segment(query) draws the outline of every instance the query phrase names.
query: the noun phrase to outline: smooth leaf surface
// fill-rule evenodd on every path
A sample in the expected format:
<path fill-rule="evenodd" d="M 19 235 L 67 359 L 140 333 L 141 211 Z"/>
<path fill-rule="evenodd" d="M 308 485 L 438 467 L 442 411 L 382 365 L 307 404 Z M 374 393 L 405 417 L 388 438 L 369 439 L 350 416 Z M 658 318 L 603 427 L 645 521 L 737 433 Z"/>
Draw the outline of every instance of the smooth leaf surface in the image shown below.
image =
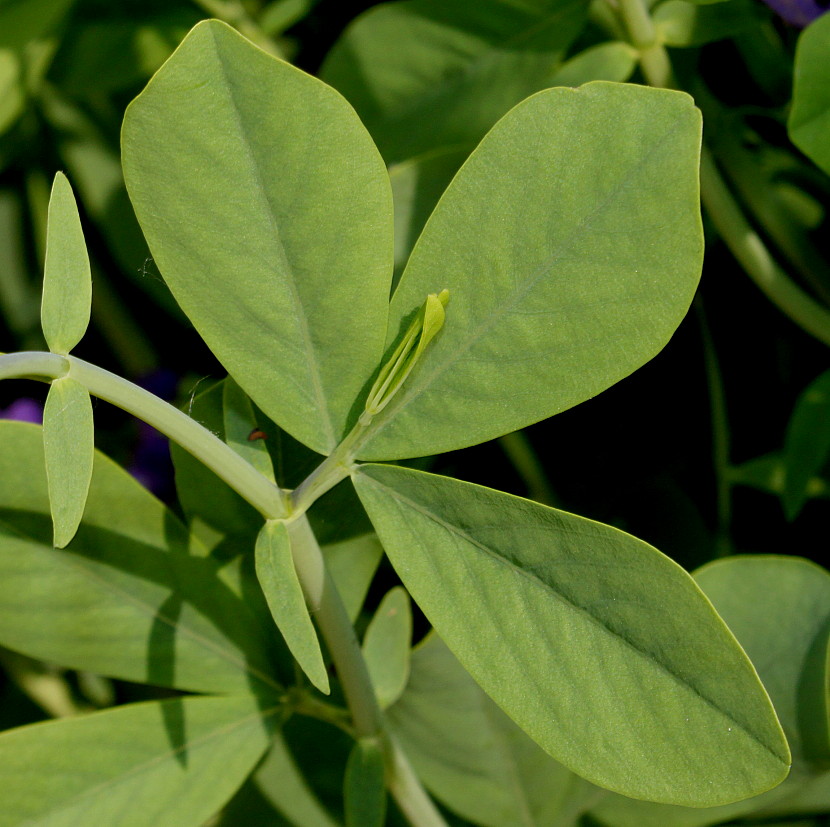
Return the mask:
<path fill-rule="evenodd" d="M 217 562 L 188 553 L 191 541 L 186 530 L 167 509 L 119 466 L 97 453 L 83 522 L 68 551 L 52 549 L 41 427 L 3 420 L 0 425 L 0 548 L 0 644 L 42 660 L 133 681 L 203 692 L 236 692 L 275 687 L 269 653 L 269 636 L 256 624 L 246 604 L 220 578 Z"/>
<path fill-rule="evenodd" d="M 697 171 L 701 118 L 688 96 L 678 92 L 596 82 L 575 90 L 560 88 L 543 91 L 517 106 L 497 124 L 466 162 L 445 192 L 417 243 L 391 303 L 388 348 L 395 343 L 426 296 L 448 287 L 451 297 L 444 326 L 397 396 L 376 419 L 359 455 L 363 459 L 392 459 L 447 451 L 485 441 L 560 412 L 599 393 L 649 360 L 665 345 L 686 312 L 699 278 L 702 250 Z"/>
<path fill-rule="evenodd" d="M 828 643 L 830 639 L 830 573 L 815 564 L 801 558 L 741 555 L 708 564 L 695 573 L 695 579 L 739 641 L 756 668 L 772 700 L 796 762 L 830 766 L 830 720 L 828 706 Z"/>
<path fill-rule="evenodd" d="M 381 748 L 376 739 L 363 738 L 356 742 L 349 756 L 344 779 L 345 823 L 346 827 L 383 827 L 385 822 L 386 804 L 386 796 L 384 780 L 384 761 Z"/>
<path fill-rule="evenodd" d="M 51 383 L 44 408 L 43 421 L 43 445 L 51 514 L 54 528 L 53 543 L 56 548 L 64 548 L 73 538 L 82 519 L 92 477 L 94 453 L 94 427 L 92 405 L 89 393 L 83 385 L 67 376 Z"/>
<path fill-rule="evenodd" d="M 281 427 L 318 452 L 328 453 L 344 435 L 352 407 L 381 359 L 392 264 L 392 208 L 390 186 L 383 162 L 355 113 L 342 97 L 320 81 L 262 52 L 222 22 L 206 21 L 195 27 L 126 112 L 122 138 L 124 172 L 129 194 L 159 270 L 181 306 L 214 353 L 257 406 Z"/>
<path fill-rule="evenodd" d="M 90 265 L 75 198 L 68 180 L 59 171 L 55 177 L 49 203 L 41 317 L 43 332 L 50 350 L 55 353 L 68 354 L 83 337 L 90 320 L 92 286 Z"/>
<path fill-rule="evenodd" d="M 575 775 L 553 759 L 513 723 L 479 687 L 433 631 L 413 650 L 410 680 L 401 699 L 386 712 L 390 727 L 425 784 L 445 805 L 464 818 L 484 827 L 573 827 L 580 813 L 604 792 Z"/>
<path fill-rule="evenodd" d="M 290 537 L 284 522 L 268 520 L 257 537 L 255 550 L 257 575 L 273 618 L 292 654 L 311 681 L 320 691 L 329 694 L 329 679 L 317 636 L 294 565 Z"/>
<path fill-rule="evenodd" d="M 398 699 L 404 690 L 409 676 L 410 666 L 409 656 L 412 637 L 412 613 L 408 594 L 401 587 L 394 587 L 383 598 L 365 633 L 362 649 L 378 701 L 382 709 L 386 709 Z"/>
<path fill-rule="evenodd" d="M 321 77 L 341 91 L 357 110 L 389 164 L 435 148 L 477 141 L 511 106 L 549 84 L 550 73 L 585 22 L 587 5 L 583 0 L 535 0 L 520 4 L 502 0 L 479 0 L 474 4 L 463 0 L 409 0 L 376 6 L 353 22 L 330 51 L 321 70 Z"/>
<path fill-rule="evenodd" d="M 830 66 L 826 57 L 830 49 L 830 16 L 824 14 L 816 20 L 801 33 L 796 49 L 792 106 L 788 122 L 789 135 L 794 144 L 812 159 L 822 169 L 830 175 L 830 94 Z"/>
<path fill-rule="evenodd" d="M 278 709 L 262 709 L 254 697 L 218 698 L 190 697 L 132 705 L 84 716 L 25 727 L 0 734 L 0 784 L 3 790 L 0 826 L 13 827 L 24 824 L 40 827 L 76 827 L 81 824 L 127 827 L 199 827 L 234 793 L 267 747 L 271 722 Z"/>
<path fill-rule="evenodd" d="M 633 797 L 692 806 L 711 806 L 744 798 L 774 786 L 786 776 L 791 757 L 769 700 L 745 654 L 689 576 L 671 560 L 643 542 L 613 528 L 485 488 L 398 467 L 368 465 L 356 471 L 355 483 L 386 551 L 407 589 L 455 655 L 485 690 L 537 743 L 571 770 L 597 784 Z"/>
<path fill-rule="evenodd" d="M 783 453 L 784 481 L 782 500 L 789 519 L 795 519 L 810 494 L 810 482 L 818 475 L 830 456 L 830 370 L 813 381 L 799 397 L 787 428 Z"/>

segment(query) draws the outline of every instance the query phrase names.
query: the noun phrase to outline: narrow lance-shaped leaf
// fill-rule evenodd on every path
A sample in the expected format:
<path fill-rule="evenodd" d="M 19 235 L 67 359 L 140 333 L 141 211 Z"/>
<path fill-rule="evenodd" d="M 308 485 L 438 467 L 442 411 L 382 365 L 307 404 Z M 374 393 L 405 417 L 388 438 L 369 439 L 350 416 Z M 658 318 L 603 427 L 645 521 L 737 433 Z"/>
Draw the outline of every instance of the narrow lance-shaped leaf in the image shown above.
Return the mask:
<path fill-rule="evenodd" d="M 91 480 L 94 455 L 94 426 L 91 399 L 85 387 L 68 376 L 51 382 L 44 409 L 43 422 L 43 439 L 50 505 L 54 529 L 53 541 L 56 548 L 64 548 L 74 537 L 83 516 Z"/>
<path fill-rule="evenodd" d="M 68 354 L 82 338 L 89 324 L 91 305 L 91 274 L 89 260 L 76 202 L 70 184 L 64 175 L 59 172 L 55 176 L 49 205 L 41 316 L 43 332 L 50 350 L 55 353 Z"/>
<path fill-rule="evenodd" d="M 317 452 L 329 453 L 346 433 L 354 404 L 378 366 L 383 352 L 393 254 L 391 187 L 383 161 L 358 117 L 341 95 L 302 71 L 265 53 L 222 22 L 208 20 L 197 25 L 127 110 L 123 130 L 123 165 L 129 195 L 158 268 L 176 299 L 213 352 L 256 405 L 274 422 Z"/>
<path fill-rule="evenodd" d="M 327 694 L 330 690 L 328 675 L 317 636 L 294 565 L 290 538 L 285 523 L 277 520 L 268 520 L 257 537 L 255 552 L 257 575 L 273 618 L 292 654 L 311 681 L 320 691 Z"/>
<path fill-rule="evenodd" d="M 346 827 L 383 827 L 385 822 L 386 804 L 386 797 L 384 775 L 384 760 L 381 747 L 377 740 L 372 738 L 362 738 L 356 742 L 349 756 L 344 780 L 345 820 Z"/>
<path fill-rule="evenodd" d="M 404 691 L 409 675 L 409 657 L 412 634 L 412 616 L 409 598 L 405 590 L 396 586 L 385 595 L 366 631 L 363 643 L 363 652 L 379 704 L 384 709 L 394 703 Z"/>
<path fill-rule="evenodd" d="M 482 487 L 399 467 L 368 465 L 355 472 L 354 482 L 386 551 L 405 586 L 459 660 L 487 692 L 550 755 L 592 782 L 633 797 L 701 807 L 737 800 L 771 788 L 787 775 L 790 758 L 787 744 L 768 697 L 746 655 L 690 577 L 680 567 L 648 545 L 616 529 Z"/>
<path fill-rule="evenodd" d="M 127 827 L 198 827 L 211 817 L 237 789 L 265 751 L 278 707 L 251 696 L 221 698 L 189 697 L 131 705 L 88 715 L 15 729 L 0 735 L 0 786 L 3 790 L 0 827 L 28 824 L 71 827 L 82 824 Z"/>
<path fill-rule="evenodd" d="M 265 435 L 257 426 L 253 407 L 249 399 L 234 380 L 230 376 L 223 382 L 223 416 L 225 440 L 234 450 L 270 480 L 274 482 L 274 471 L 270 456 L 264 441 Z"/>
<path fill-rule="evenodd" d="M 540 92 L 514 108 L 490 131 L 453 179 L 421 234 L 391 302 L 387 348 L 399 340 L 412 311 L 421 305 L 424 296 L 447 288 L 452 298 L 445 324 L 394 399 L 378 417 L 357 455 L 364 460 L 395 459 L 458 449 L 511 432 L 589 399 L 643 365 L 665 345 L 688 309 L 700 275 L 703 247 L 699 207 L 698 160 L 701 132 L 700 114 L 686 94 L 596 81 L 578 89 L 557 88 Z"/>

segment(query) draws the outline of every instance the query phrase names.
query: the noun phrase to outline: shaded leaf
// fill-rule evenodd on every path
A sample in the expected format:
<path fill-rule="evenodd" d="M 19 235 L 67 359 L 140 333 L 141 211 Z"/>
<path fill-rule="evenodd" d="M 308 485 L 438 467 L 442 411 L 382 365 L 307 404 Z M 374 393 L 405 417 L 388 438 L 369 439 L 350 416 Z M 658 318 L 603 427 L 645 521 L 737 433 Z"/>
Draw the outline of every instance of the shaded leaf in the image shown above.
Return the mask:
<path fill-rule="evenodd" d="M 258 425 L 254 409 L 249 399 L 232 378 L 228 377 L 223 383 L 223 420 L 225 441 L 241 456 L 265 476 L 274 482 L 274 471 L 265 441 L 267 436 Z"/>
<path fill-rule="evenodd" d="M 386 804 L 386 796 L 384 778 L 384 761 L 381 747 L 377 740 L 369 738 L 362 738 L 356 742 L 349 756 L 344 780 L 345 820 L 346 827 L 382 827 L 385 822 Z"/>
<path fill-rule="evenodd" d="M 583 0 L 536 0 L 520 4 L 502 0 L 479 0 L 475 3 L 453 0 L 411 0 L 378 5 L 356 19 L 329 51 L 320 76 L 341 91 L 357 109 L 388 163 L 398 162 L 432 149 L 463 143 L 475 143 L 512 106 L 548 84 L 551 71 L 585 22 L 587 5 Z"/>
<path fill-rule="evenodd" d="M 55 353 L 68 354 L 82 338 L 89 324 L 92 290 L 90 264 L 76 203 L 70 184 L 64 175 L 58 171 L 55 177 L 49 204 L 41 318 L 44 335 L 51 351 Z"/>
<path fill-rule="evenodd" d="M 660 37 L 667 45 L 675 47 L 693 47 L 729 38 L 749 28 L 757 22 L 759 6 L 749 0 L 729 0 L 729 2 L 706 5 L 684 0 L 667 0 L 656 8 L 653 17 L 655 25 Z"/>
<path fill-rule="evenodd" d="M 322 692 L 329 693 L 329 678 L 317 636 L 294 565 L 289 531 L 283 521 L 270 520 L 265 523 L 256 540 L 256 573 L 272 615 L 292 654 L 311 681 Z"/>
<path fill-rule="evenodd" d="M 550 82 L 549 86 L 569 86 L 576 87 L 592 81 L 600 80 L 616 82 L 624 82 L 630 78 L 637 65 L 637 52 L 630 44 L 618 41 L 599 44 L 584 50 L 572 57 L 556 70 Z"/>
<path fill-rule="evenodd" d="M 454 178 L 421 235 L 391 302 L 388 347 L 392 348 L 427 295 L 449 288 L 451 300 L 443 328 L 390 405 L 376 418 L 358 456 L 364 459 L 391 459 L 442 452 L 482 442 L 560 412 L 599 393 L 643 364 L 665 345 L 688 308 L 699 277 L 702 250 L 697 169 L 701 119 L 688 96 L 678 92 L 596 82 L 575 90 L 560 88 L 542 91 L 513 109 L 493 128 Z"/>
<path fill-rule="evenodd" d="M 80 717 L 30 726 L 0 734 L 0 784 L 4 790 L 0 826 L 15 827 L 24 823 L 55 827 L 74 827 L 80 824 L 118 825 L 126 827 L 199 827 L 234 793 L 267 747 L 272 719 L 279 710 L 262 708 L 255 698 L 244 696 L 223 698 L 190 697 L 132 705 Z"/>
<path fill-rule="evenodd" d="M 127 680 L 202 692 L 236 692 L 275 687 L 269 653 L 272 643 L 265 631 L 256 624 L 245 602 L 236 596 L 222 580 L 216 563 L 208 558 L 190 555 L 188 532 L 165 507 L 116 464 L 97 452 L 84 519 L 69 550 L 53 550 L 40 426 L 2 420 L 0 430 L 0 558 L 0 644 L 43 660 Z"/>
<path fill-rule="evenodd" d="M 830 456 L 830 370 L 813 381 L 799 397 L 787 428 L 783 454 L 784 482 L 782 499 L 788 518 L 792 520 L 796 517 L 810 495 L 810 483 L 820 472 Z"/>
<path fill-rule="evenodd" d="M 788 774 L 789 750 L 768 698 L 745 654 L 689 576 L 676 564 L 646 544 L 616 529 L 492 490 L 403 468 L 369 465 L 357 470 L 354 481 L 387 553 L 408 590 L 459 660 L 495 701 L 550 755 L 593 783 L 639 798 L 695 806 L 710 806 L 744 798 L 774 786 Z"/>
<path fill-rule="evenodd" d="M 553 759 L 513 723 L 479 687 L 433 631 L 413 650 L 410 680 L 402 697 L 386 712 L 390 727 L 425 784 L 444 804 L 464 818 L 487 827 L 573 827 L 579 814 L 604 792 L 575 775 Z"/>
<path fill-rule="evenodd" d="M 409 656 L 412 637 L 412 615 L 408 593 L 402 588 L 394 587 L 383 598 L 365 633 L 362 649 L 380 707 L 385 709 L 395 702 L 404 690 L 409 676 L 410 667 Z"/>
<path fill-rule="evenodd" d="M 390 188 L 384 164 L 355 113 L 336 92 L 305 73 L 262 52 L 229 27 L 215 20 L 197 24 L 126 112 L 123 130 L 123 162 L 128 191 L 156 263 L 175 297 L 211 349 L 252 400 L 276 423 L 317 452 L 328 453 L 345 434 L 353 404 L 380 363 L 392 266 L 392 208 Z"/>
<path fill-rule="evenodd" d="M 94 429 L 92 405 L 89 393 L 83 385 L 68 377 L 53 380 L 50 386 L 43 412 L 43 445 L 51 514 L 54 528 L 53 543 L 56 548 L 64 548 L 73 538 L 82 519 L 92 477 L 94 453 Z"/>
<path fill-rule="evenodd" d="M 825 172 L 830 175 L 830 74 L 827 55 L 830 50 L 830 15 L 824 14 L 807 27 L 799 37 L 795 57 L 793 97 L 788 123 L 789 135 L 794 144 Z"/>
<path fill-rule="evenodd" d="M 333 579 L 343 601 L 350 619 L 354 623 L 359 615 L 367 593 L 383 555 L 383 550 L 375 534 L 358 536 L 344 541 L 322 545 L 322 551 L 326 566 Z"/>

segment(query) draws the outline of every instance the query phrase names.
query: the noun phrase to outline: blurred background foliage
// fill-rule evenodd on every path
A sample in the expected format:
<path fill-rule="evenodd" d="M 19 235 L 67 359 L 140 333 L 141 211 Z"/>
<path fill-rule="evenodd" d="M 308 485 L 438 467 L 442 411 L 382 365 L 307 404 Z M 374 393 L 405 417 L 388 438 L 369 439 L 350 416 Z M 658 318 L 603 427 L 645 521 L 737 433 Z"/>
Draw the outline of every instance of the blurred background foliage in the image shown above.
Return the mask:
<path fill-rule="evenodd" d="M 0 351 L 42 348 L 39 307 L 47 202 L 54 171 L 65 170 L 77 193 L 93 267 L 94 289 L 92 327 L 77 353 L 185 405 L 224 373 L 174 303 L 147 250 L 124 189 L 119 160 L 119 130 L 125 108 L 193 24 L 206 16 L 224 19 L 262 47 L 335 85 L 354 105 L 389 164 L 395 196 L 397 272 L 446 183 L 488 128 L 515 103 L 541 88 L 600 80 L 646 82 L 607 0 L 535 0 L 523 3 L 470 0 L 412 0 L 379 4 L 333 0 L 120 0 L 0 0 Z M 533 498 L 625 529 L 658 547 L 689 570 L 726 553 L 769 553 L 804 556 L 822 563 L 830 494 L 830 384 L 827 343 L 760 290 L 730 251 L 728 233 L 705 212 L 707 251 L 701 289 L 692 310 L 666 350 L 636 374 L 578 408 L 493 443 L 419 462 L 424 467 Z M 660 38 L 670 49 L 678 86 L 691 93 L 704 112 L 705 136 L 720 178 L 754 236 L 794 287 L 825 314 L 830 300 L 830 177 L 788 137 L 795 51 L 801 29 L 824 9 L 812 0 L 728 0 L 711 4 L 664 0 L 653 9 Z M 0 727 L 132 699 L 152 690 L 61 670 L 0 651 L 7 680 L 0 690 Z M 172 469 L 165 444 L 123 414 L 100 403 L 96 409 L 98 446 L 128 467 L 164 499 L 173 501 Z M 6 381 L 0 387 L 0 411 L 8 417 L 37 419 L 46 387 Z M 304 721 L 289 725 L 300 763 L 311 761 L 302 730 L 319 725 Z M 268 767 L 259 788 L 248 784 L 231 808 L 267 797 Z M 317 778 L 322 799 L 339 797 L 339 778 L 326 780 L 324 768 Z"/>

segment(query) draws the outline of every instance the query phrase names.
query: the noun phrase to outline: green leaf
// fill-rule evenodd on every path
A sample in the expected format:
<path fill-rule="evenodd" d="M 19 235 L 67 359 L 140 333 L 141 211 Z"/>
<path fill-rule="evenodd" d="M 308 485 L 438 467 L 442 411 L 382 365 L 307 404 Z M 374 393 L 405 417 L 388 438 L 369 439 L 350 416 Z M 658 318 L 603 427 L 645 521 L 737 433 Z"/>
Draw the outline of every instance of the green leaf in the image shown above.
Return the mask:
<path fill-rule="evenodd" d="M 791 521 L 796 517 L 810 495 L 810 483 L 820 472 L 830 456 L 830 370 L 815 379 L 799 397 L 787 428 L 783 453 L 784 483 L 782 499 L 788 517 Z"/>
<path fill-rule="evenodd" d="M 0 8 L 0 48 L 7 48 L 21 51 L 29 41 L 41 38 L 59 24 L 76 0 L 5 0 Z"/>
<path fill-rule="evenodd" d="M 55 177 L 49 203 L 47 236 L 41 316 L 43 331 L 50 350 L 55 353 L 68 354 L 82 338 L 89 324 L 92 292 L 90 264 L 76 203 L 70 184 L 64 175 L 58 171 Z"/>
<path fill-rule="evenodd" d="M 246 784 L 224 810 L 219 823 L 220 827 L 239 827 L 244 824 L 258 827 L 340 827 L 339 823 L 332 818 L 316 796 L 298 767 L 281 733 L 277 733 L 268 753 Z"/>
<path fill-rule="evenodd" d="M 459 660 L 487 692 L 541 747 L 576 773 L 597 784 L 633 797 L 692 806 L 711 806 L 751 796 L 779 783 L 789 770 L 789 750 L 769 700 L 745 654 L 689 576 L 681 568 L 647 544 L 613 528 L 485 488 L 399 467 L 368 465 L 356 471 L 355 484 L 386 551 L 407 589 Z"/>
<path fill-rule="evenodd" d="M 550 86 L 566 86 L 577 87 L 589 82 L 599 80 L 615 82 L 626 82 L 636 69 L 638 56 L 636 50 L 628 43 L 615 41 L 604 43 L 585 49 L 564 63 L 554 74 L 550 82 Z"/>
<path fill-rule="evenodd" d="M 267 437 L 257 424 L 255 411 L 249 399 L 232 378 L 228 377 L 223 383 L 223 418 L 225 441 L 241 456 L 271 481 L 274 481 L 274 469 L 265 442 Z"/>
<path fill-rule="evenodd" d="M 25 104 L 25 94 L 21 79 L 21 68 L 19 59 L 12 50 L 0 49 L 0 136 L 15 122 L 22 111 Z"/>
<path fill-rule="evenodd" d="M 827 693 L 829 677 L 827 655 L 830 638 L 830 573 L 810 561 L 792 557 L 742 555 L 713 562 L 695 573 L 695 579 L 739 641 L 756 668 L 772 700 L 792 751 L 794 761 L 826 767 L 830 762 L 830 715 Z"/>
<path fill-rule="evenodd" d="M 274 620 L 292 654 L 316 688 L 327 695 L 330 691 L 328 675 L 317 636 L 294 565 L 290 537 L 284 521 L 269 520 L 265 523 L 256 540 L 256 572 Z"/>
<path fill-rule="evenodd" d="M 667 0 L 657 7 L 653 16 L 655 26 L 662 41 L 667 45 L 674 47 L 694 47 L 732 37 L 757 23 L 759 13 L 757 5 L 749 0 L 730 0 L 726 3 L 703 4 L 684 0 Z"/>
<path fill-rule="evenodd" d="M 408 593 L 400 587 L 394 587 L 383 598 L 365 633 L 362 649 L 379 704 L 383 710 L 390 706 L 400 697 L 406 686 L 410 669 L 409 655 L 412 637 L 412 615 Z"/>
<path fill-rule="evenodd" d="M 267 747 L 272 719 L 279 709 L 265 709 L 251 696 L 220 698 L 182 698 L 132 705 L 93 714 L 20 728 L 0 735 L 0 785 L 4 789 L 0 826 L 9 827 L 26 824 L 54 827 L 74 827 L 81 824 L 138 827 L 198 827 L 219 809 L 246 777 Z"/>
<path fill-rule="evenodd" d="M 216 561 L 191 554 L 188 532 L 165 507 L 119 466 L 97 452 L 84 519 L 69 549 L 60 552 L 52 549 L 41 427 L 3 420 L 0 424 L 0 581 L 0 644 L 48 662 L 137 682 L 203 692 L 260 691 L 275 687 L 269 653 L 273 644 L 266 631 L 256 625 L 247 605 L 222 581 Z"/>
<path fill-rule="evenodd" d="M 391 459 L 448 451 L 497 437 L 564 410 L 599 393 L 646 362 L 664 346 L 686 312 L 700 276 L 702 249 L 698 188 L 699 113 L 684 93 L 599 82 L 575 90 L 560 88 L 542 91 L 513 109 L 490 132 L 454 178 L 422 233 L 391 302 L 388 347 L 395 343 L 426 295 L 448 288 L 451 298 L 444 327 L 394 400 L 378 418 L 358 455 L 364 459 Z"/>
<path fill-rule="evenodd" d="M 52 380 L 44 407 L 43 422 L 43 445 L 51 514 L 54 528 L 53 543 L 56 548 L 64 548 L 73 538 L 83 517 L 92 475 L 94 454 L 94 426 L 91 399 L 85 387 L 70 377 Z"/>
<path fill-rule="evenodd" d="M 383 550 L 375 534 L 366 534 L 335 543 L 323 545 L 322 550 L 326 566 L 333 579 L 347 610 L 350 620 L 354 623 L 358 617 L 368 590 L 383 556 Z"/>
<path fill-rule="evenodd" d="M 123 162 L 128 191 L 158 268 L 187 316 L 228 371 L 262 411 L 296 438 L 320 453 L 328 453 L 346 433 L 352 407 L 377 367 L 382 353 L 392 264 L 392 207 L 390 186 L 383 162 L 355 113 L 338 93 L 305 73 L 262 52 L 225 24 L 206 20 L 195 27 L 126 112 L 123 130 Z"/>
<path fill-rule="evenodd" d="M 602 791 L 572 773 L 549 756 L 519 729 L 487 696 L 464 669 L 434 631 L 413 650 L 410 680 L 400 700 L 386 712 L 389 724 L 419 776 L 434 795 L 463 818 L 486 827 L 574 827 L 578 816 Z"/>
<path fill-rule="evenodd" d="M 377 740 L 372 738 L 362 738 L 355 743 L 347 761 L 344 783 L 345 811 L 345 827 L 383 827 L 385 822 L 386 802 L 383 753 Z"/>
<path fill-rule="evenodd" d="M 353 104 L 389 163 L 401 161 L 435 148 L 477 141 L 511 106 L 549 84 L 550 73 L 586 21 L 587 4 L 581 0 L 534 0 L 520 4 L 502 0 L 449 0 L 410 0 L 377 5 L 352 23 L 330 51 L 321 70 L 321 77 L 341 91 Z"/>
<path fill-rule="evenodd" d="M 795 55 L 793 98 L 788 123 L 788 129 L 791 140 L 800 149 L 826 173 L 830 173 L 830 70 L 826 56 L 830 48 L 830 16 L 822 15 L 807 27 L 800 35 Z"/>

